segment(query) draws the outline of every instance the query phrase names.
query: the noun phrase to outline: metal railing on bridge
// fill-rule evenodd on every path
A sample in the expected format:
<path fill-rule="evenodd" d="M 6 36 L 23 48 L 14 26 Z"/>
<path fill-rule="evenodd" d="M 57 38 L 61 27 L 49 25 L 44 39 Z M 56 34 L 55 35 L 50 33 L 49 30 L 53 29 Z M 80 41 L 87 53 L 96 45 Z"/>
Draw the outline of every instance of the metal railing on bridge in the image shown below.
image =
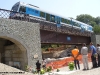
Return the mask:
<path fill-rule="evenodd" d="M 16 12 L 10 11 L 11 10 L 0 9 L 0 18 L 11 19 L 19 20 L 24 21 L 32 22 L 36 23 L 40 23 L 40 29 L 43 30 L 51 31 L 59 33 L 69 34 L 72 35 L 85 36 L 90 37 L 92 33 L 86 31 L 82 32 L 81 31 L 81 30 L 73 28 L 74 27 L 70 27 L 66 26 L 68 27 L 62 25 L 59 27 L 57 27 L 56 23 L 50 22 L 43 19 L 31 16 L 27 15 L 29 14 L 24 14 Z M 13 15 L 13 17 L 9 16 L 12 15 Z"/>

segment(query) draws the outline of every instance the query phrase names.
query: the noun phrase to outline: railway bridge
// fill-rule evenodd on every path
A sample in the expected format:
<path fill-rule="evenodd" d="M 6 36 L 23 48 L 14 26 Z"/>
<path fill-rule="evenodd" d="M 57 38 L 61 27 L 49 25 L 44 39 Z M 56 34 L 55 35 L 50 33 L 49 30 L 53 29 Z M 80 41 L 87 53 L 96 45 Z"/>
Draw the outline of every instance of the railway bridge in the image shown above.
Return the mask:
<path fill-rule="evenodd" d="M 81 32 L 81 30 L 76 29 L 72 27 L 65 26 L 61 26 L 59 27 L 54 23 L 50 23 L 52 22 L 45 21 L 39 18 L 28 16 L 30 15 L 22 14 L 16 12 L 16 15 L 18 15 L 20 14 L 20 17 L 9 18 L 9 16 L 12 11 L 7 10 L 3 9 L 0 9 L 0 62 L 8 65 L 13 66 L 19 65 L 20 68 L 24 70 L 25 65 L 28 65 L 32 67 L 35 67 L 35 64 L 37 60 L 42 60 L 41 48 L 41 44 L 48 44 L 52 43 L 57 44 L 67 44 L 71 45 L 71 44 L 75 45 L 76 44 L 80 44 L 84 43 L 89 44 L 89 43 L 91 40 L 91 36 L 92 34 L 88 32 L 84 31 L 85 32 Z"/>

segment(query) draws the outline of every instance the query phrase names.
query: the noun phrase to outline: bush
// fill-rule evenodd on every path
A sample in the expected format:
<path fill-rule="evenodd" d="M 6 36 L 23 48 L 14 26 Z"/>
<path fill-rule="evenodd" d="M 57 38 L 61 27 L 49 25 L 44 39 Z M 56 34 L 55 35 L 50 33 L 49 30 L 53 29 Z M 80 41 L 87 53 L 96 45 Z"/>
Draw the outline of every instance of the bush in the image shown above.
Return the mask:
<path fill-rule="evenodd" d="M 74 64 L 75 63 L 71 62 L 68 64 L 70 70 L 73 70 L 74 68 Z"/>
<path fill-rule="evenodd" d="M 50 66 L 48 67 L 47 68 L 47 72 L 50 72 L 52 69 L 52 67 Z"/>
<path fill-rule="evenodd" d="M 61 70 L 57 69 L 57 73 L 58 72 Z"/>
<path fill-rule="evenodd" d="M 40 74 L 44 74 L 45 72 L 44 68 L 43 70 L 42 68 L 40 71 Z"/>

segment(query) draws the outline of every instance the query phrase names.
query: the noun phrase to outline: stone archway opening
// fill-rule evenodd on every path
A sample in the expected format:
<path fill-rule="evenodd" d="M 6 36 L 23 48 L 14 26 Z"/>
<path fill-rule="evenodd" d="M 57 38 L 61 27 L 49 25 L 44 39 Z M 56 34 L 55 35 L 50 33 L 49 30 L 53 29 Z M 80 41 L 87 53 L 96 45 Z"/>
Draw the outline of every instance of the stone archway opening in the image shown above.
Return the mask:
<path fill-rule="evenodd" d="M 18 68 L 22 70 L 25 70 L 25 65 L 27 65 L 28 61 L 27 63 L 27 58 L 26 49 L 22 46 L 24 45 L 22 45 L 17 41 L 13 39 L 9 38 L 7 38 L 3 37 L 5 38 L 0 38 L 0 62 L 10 66 Z"/>

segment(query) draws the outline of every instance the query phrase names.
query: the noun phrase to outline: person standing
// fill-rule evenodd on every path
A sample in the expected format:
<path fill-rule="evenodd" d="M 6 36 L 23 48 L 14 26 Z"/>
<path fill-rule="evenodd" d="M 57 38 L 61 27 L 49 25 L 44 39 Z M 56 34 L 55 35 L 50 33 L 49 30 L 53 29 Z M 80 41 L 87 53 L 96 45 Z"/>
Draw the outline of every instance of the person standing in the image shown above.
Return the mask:
<path fill-rule="evenodd" d="M 96 48 L 93 44 L 94 43 L 90 42 L 90 53 L 92 62 L 93 68 L 96 68 L 97 67 L 97 63 L 96 59 L 97 55 Z"/>
<path fill-rule="evenodd" d="M 100 67 L 100 44 L 97 44 L 97 48 L 98 60 L 98 67 Z"/>
<path fill-rule="evenodd" d="M 78 64 L 78 69 L 80 69 L 79 60 L 78 58 L 79 54 L 79 50 L 77 46 L 76 45 L 72 51 L 72 57 L 74 58 L 74 62 L 76 70 L 77 70 L 77 66 Z"/>
<path fill-rule="evenodd" d="M 38 71 L 38 74 L 41 69 L 41 62 L 40 64 L 39 60 L 37 60 L 36 65 L 37 73 Z"/>
<path fill-rule="evenodd" d="M 42 66 L 45 70 L 46 69 L 46 65 L 47 63 L 45 59 L 43 58 L 42 62 Z"/>
<path fill-rule="evenodd" d="M 82 58 L 84 69 L 82 70 L 89 70 L 88 61 L 88 48 L 87 48 L 85 43 L 83 43 L 81 50 Z"/>

